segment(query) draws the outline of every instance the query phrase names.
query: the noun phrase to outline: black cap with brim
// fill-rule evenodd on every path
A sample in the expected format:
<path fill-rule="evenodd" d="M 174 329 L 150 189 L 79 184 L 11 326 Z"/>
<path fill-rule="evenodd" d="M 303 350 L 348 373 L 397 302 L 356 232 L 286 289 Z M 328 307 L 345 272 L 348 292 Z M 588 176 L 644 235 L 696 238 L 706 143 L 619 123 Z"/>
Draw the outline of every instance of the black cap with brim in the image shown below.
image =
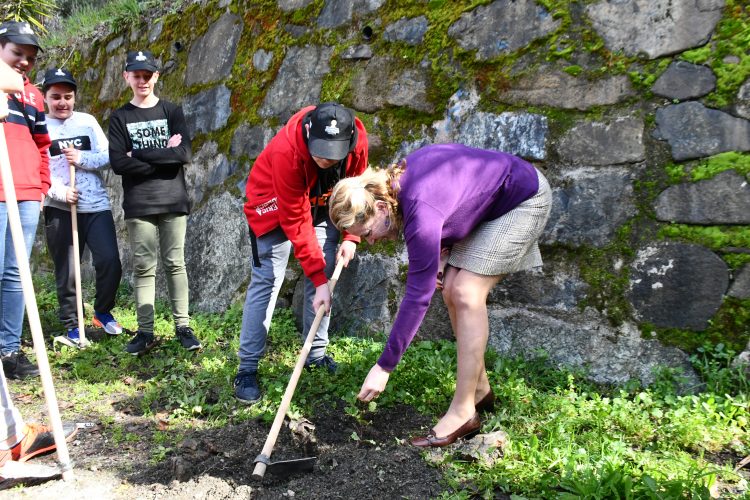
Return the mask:
<path fill-rule="evenodd" d="M 156 61 L 152 53 L 147 50 L 142 51 L 131 51 L 127 53 L 125 68 L 126 72 L 142 70 L 148 71 L 153 73 L 159 71 Z"/>
<path fill-rule="evenodd" d="M 32 45 L 43 51 L 38 39 L 27 22 L 8 21 L 0 24 L 0 37 L 6 37 L 9 41 L 18 45 Z"/>
<path fill-rule="evenodd" d="M 311 155 L 316 157 L 338 161 L 344 159 L 348 155 L 350 147 L 350 139 L 345 139 L 341 140 L 323 139 L 317 138 L 310 136 L 308 140 L 308 148 Z"/>
<path fill-rule="evenodd" d="M 353 112 L 336 102 L 327 102 L 319 105 L 310 113 L 309 124 L 308 149 L 312 156 L 339 161 L 347 157 L 350 151 L 355 138 L 354 131 L 355 126 Z"/>
<path fill-rule="evenodd" d="M 44 79 L 42 83 L 44 92 L 53 85 L 63 83 L 72 86 L 74 90 L 77 90 L 77 83 L 70 72 L 61 68 L 54 68 L 45 72 Z"/>

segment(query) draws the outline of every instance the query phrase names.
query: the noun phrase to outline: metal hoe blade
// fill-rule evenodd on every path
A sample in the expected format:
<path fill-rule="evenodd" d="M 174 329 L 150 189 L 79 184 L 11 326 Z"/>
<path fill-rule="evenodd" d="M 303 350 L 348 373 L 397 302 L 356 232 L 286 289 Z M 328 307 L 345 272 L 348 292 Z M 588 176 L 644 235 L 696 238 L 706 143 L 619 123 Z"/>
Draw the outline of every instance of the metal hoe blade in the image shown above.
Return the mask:
<path fill-rule="evenodd" d="M 278 477 L 287 477 L 294 474 L 311 472 L 318 457 L 308 457 L 297 459 L 284 460 L 275 462 L 271 462 L 267 456 L 262 454 L 255 458 L 254 463 L 262 462 L 262 463 L 266 464 L 266 471 Z"/>

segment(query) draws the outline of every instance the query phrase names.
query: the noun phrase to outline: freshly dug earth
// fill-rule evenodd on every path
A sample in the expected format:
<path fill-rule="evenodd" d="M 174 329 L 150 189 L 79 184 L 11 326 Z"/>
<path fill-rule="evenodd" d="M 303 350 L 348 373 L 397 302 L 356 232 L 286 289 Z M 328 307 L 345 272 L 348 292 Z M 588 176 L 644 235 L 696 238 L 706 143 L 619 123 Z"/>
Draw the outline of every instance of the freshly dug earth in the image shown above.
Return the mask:
<path fill-rule="evenodd" d="M 75 464 L 76 482 L 68 483 L 58 478 L 37 484 L 0 483 L 3 497 L 12 498 L 166 499 L 238 499 L 303 498 L 307 499 L 394 498 L 435 498 L 444 490 L 439 470 L 429 465 L 404 439 L 411 433 L 429 425 L 430 419 L 417 413 L 411 407 L 401 406 L 372 413 L 369 423 L 361 424 L 343 412 L 342 408 L 318 408 L 312 419 L 315 429 L 299 440 L 285 424 L 280 433 L 272 457 L 272 461 L 318 455 L 313 471 L 279 479 L 268 473 L 261 483 L 252 479 L 253 462 L 263 446 L 271 425 L 258 421 L 251 421 L 210 430 L 190 432 L 158 463 L 150 462 L 154 445 L 152 437 L 160 424 L 152 419 L 129 416 L 126 428 L 131 438 L 115 445 L 99 425 L 81 431 L 69 449 Z M 34 461 L 54 464 L 55 454 Z"/>

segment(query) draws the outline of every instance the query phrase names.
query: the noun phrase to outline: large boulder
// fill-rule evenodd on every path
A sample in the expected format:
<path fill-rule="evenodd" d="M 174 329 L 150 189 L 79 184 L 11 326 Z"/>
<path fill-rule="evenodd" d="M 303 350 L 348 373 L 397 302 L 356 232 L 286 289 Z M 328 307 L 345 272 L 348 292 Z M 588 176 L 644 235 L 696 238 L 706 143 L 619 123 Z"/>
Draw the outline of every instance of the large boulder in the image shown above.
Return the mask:
<path fill-rule="evenodd" d="M 240 16 L 227 12 L 211 25 L 205 35 L 199 38 L 191 45 L 185 75 L 185 85 L 204 84 L 221 80 L 230 75 L 235 60 L 238 44 L 243 30 L 244 22 Z"/>
<path fill-rule="evenodd" d="M 683 0 L 679 1 L 663 0 L 603 0 L 586 6 L 586 11 L 599 35 L 603 38 L 608 49 L 614 52 L 621 51 L 628 55 L 637 55 L 644 52 L 651 59 L 666 55 L 678 53 L 690 48 L 701 46 L 707 42 L 722 14 L 725 0 Z"/>
<path fill-rule="evenodd" d="M 561 139 L 557 149 L 562 160 L 568 163 L 580 165 L 613 165 L 617 164 L 641 162 L 645 160 L 645 147 L 643 141 L 644 124 L 642 120 L 631 117 L 620 117 L 608 122 L 582 122 L 571 128 Z"/>
<path fill-rule="evenodd" d="M 750 188 L 747 177 L 739 174 L 733 170 L 728 170 L 720 173 L 710 179 L 692 183 L 684 183 L 669 187 L 660 194 L 655 203 L 656 216 L 661 221 L 691 224 L 711 225 L 716 224 L 750 224 Z"/>
<path fill-rule="evenodd" d="M 687 329 L 699 331 L 704 330 L 720 306 L 727 290 L 729 275 L 726 263 L 709 249 L 698 245 L 668 242 L 644 247 L 639 249 L 631 268 L 629 298 L 638 320 L 651 323 L 658 327 Z"/>

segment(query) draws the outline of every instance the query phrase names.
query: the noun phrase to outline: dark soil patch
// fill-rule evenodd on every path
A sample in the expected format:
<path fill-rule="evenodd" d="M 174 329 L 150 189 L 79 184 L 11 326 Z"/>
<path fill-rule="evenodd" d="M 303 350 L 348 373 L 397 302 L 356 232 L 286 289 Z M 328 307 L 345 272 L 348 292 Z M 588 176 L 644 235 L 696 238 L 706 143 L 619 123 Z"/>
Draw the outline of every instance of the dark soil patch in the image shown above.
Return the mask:
<path fill-rule="evenodd" d="M 360 423 L 343 412 L 343 408 L 319 407 L 311 419 L 315 428 L 300 440 L 284 425 L 275 446 L 272 461 L 318 455 L 313 471 L 277 478 L 268 472 L 261 483 L 252 479 L 255 458 L 260 453 L 271 425 L 258 421 L 250 421 L 215 429 L 191 432 L 159 463 L 150 463 L 154 445 L 153 434 L 157 427 L 152 419 L 133 417 L 125 426 L 129 438 L 115 446 L 100 426 L 82 430 L 70 449 L 77 479 L 74 484 L 53 480 L 4 492 L 10 498 L 91 498 L 134 499 L 253 498 L 262 499 L 295 497 L 316 499 L 385 498 L 434 498 L 444 491 L 439 470 L 429 465 L 405 439 L 412 433 L 429 425 L 429 419 L 406 405 L 388 409 L 380 408 L 376 414 L 368 415 L 370 423 Z M 40 460 L 52 464 L 55 454 Z"/>

